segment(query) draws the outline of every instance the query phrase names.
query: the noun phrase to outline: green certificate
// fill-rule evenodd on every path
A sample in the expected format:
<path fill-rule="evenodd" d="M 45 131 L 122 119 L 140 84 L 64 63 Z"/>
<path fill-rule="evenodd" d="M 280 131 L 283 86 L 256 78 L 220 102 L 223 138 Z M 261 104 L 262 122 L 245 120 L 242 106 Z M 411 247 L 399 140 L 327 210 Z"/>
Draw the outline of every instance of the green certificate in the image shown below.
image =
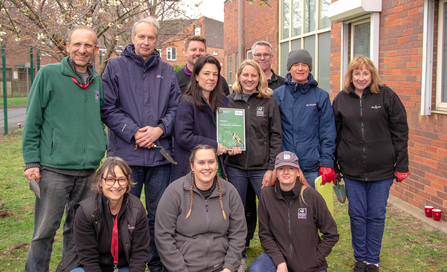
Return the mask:
<path fill-rule="evenodd" d="M 229 149 L 236 147 L 240 148 L 241 150 L 245 151 L 246 147 L 245 130 L 245 109 L 223 108 L 218 108 L 217 121 L 217 141 L 224 146 Z"/>

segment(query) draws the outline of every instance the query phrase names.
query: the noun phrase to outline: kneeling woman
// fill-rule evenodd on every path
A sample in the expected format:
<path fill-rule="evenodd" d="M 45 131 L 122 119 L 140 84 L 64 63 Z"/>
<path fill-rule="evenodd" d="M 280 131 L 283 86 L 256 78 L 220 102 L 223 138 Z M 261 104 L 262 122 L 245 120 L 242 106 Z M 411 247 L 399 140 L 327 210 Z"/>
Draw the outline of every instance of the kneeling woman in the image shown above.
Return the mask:
<path fill-rule="evenodd" d="M 124 160 L 118 157 L 109 157 L 98 170 L 92 188 L 97 193 L 76 205 L 76 213 L 74 223 L 74 235 L 69 247 L 60 264 L 57 271 L 87 272 L 92 271 L 112 272 L 143 271 L 149 258 L 149 234 L 148 223 L 145 209 L 139 198 L 128 193 L 133 185 L 131 178 L 131 169 Z"/>
<path fill-rule="evenodd" d="M 259 203 L 259 237 L 265 252 L 250 265 L 249 272 L 281 271 L 308 272 L 326 271 L 328 266 L 325 258 L 329 255 L 333 247 L 337 242 L 339 238 L 336 224 L 321 195 L 308 185 L 299 166 L 297 157 L 293 152 L 284 151 L 276 157 L 273 179 L 274 185 L 265 187 L 262 191 Z M 276 176 L 279 181 L 276 185 Z M 322 233 L 321 239 L 318 231 Z"/>
<path fill-rule="evenodd" d="M 192 150 L 190 158 L 191 173 L 173 182 L 165 191 L 158 206 L 155 224 L 155 234 L 157 248 L 166 271 L 178 272 L 183 271 L 222 271 L 227 272 L 236 271 L 240 264 L 241 253 L 245 245 L 246 227 L 244 209 L 238 193 L 232 185 L 217 176 L 218 165 L 216 151 L 213 147 L 206 145 L 199 145 Z"/>

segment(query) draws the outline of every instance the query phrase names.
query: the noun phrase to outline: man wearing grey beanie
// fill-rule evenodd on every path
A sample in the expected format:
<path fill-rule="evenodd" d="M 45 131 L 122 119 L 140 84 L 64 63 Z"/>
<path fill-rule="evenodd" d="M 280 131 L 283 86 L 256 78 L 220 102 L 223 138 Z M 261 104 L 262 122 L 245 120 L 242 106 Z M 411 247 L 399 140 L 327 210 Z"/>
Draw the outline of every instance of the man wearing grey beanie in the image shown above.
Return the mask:
<path fill-rule="evenodd" d="M 336 176 L 334 169 L 334 158 L 336 131 L 333 112 L 328 92 L 321 89 L 311 73 L 312 69 L 312 57 L 306 49 L 297 49 L 289 52 L 287 63 L 288 74 L 286 76 L 284 85 L 274 90 L 274 95 L 277 100 L 281 115 L 283 138 L 283 151 L 290 151 L 294 153 L 298 156 L 302 170 L 307 182 L 315 189 L 315 180 L 318 176 L 322 176 L 323 184 L 333 181 Z"/>

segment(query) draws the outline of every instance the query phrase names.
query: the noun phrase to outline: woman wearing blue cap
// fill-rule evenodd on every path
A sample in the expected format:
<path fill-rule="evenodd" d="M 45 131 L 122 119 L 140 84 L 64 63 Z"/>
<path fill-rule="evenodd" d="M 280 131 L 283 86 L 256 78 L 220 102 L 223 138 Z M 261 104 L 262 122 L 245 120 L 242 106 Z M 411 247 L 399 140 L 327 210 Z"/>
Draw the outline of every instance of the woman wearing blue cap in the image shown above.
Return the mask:
<path fill-rule="evenodd" d="M 293 152 L 285 151 L 276 156 L 275 169 L 273 175 L 273 186 L 267 186 L 262 191 L 259 203 L 259 237 L 265 252 L 254 261 L 249 268 L 249 272 L 281 271 L 306 272 L 325 272 L 328 266 L 325 258 L 329 255 L 333 247 L 337 242 L 339 238 L 336 224 L 321 195 L 307 184 L 299 165 L 297 156 Z M 319 231 L 323 234 L 320 238 Z M 280 180 L 277 184 L 275 179 Z"/>

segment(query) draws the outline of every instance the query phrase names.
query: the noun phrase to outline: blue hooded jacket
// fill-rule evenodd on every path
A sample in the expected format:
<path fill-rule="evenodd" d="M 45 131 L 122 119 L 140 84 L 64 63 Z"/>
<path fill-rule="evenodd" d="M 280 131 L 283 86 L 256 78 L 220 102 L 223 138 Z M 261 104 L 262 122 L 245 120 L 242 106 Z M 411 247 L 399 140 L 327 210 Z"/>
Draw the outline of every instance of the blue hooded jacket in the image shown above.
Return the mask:
<path fill-rule="evenodd" d="M 334 168 L 334 158 L 336 131 L 334 117 L 329 95 L 327 92 L 317 87 L 318 83 L 310 73 L 306 83 L 300 83 L 292 82 L 291 74 L 287 73 L 284 85 L 275 89 L 273 95 L 277 100 L 281 115 L 283 144 L 283 151 L 290 151 L 295 153 L 298 157 L 301 170 L 305 172 L 318 172 L 320 166 Z"/>
<path fill-rule="evenodd" d="M 146 63 L 143 57 L 134 53 L 134 44 L 129 44 L 118 58 L 111 59 L 108 63 L 103 75 L 104 101 L 102 107 L 102 119 L 109 129 L 108 137 L 109 141 L 107 156 L 118 156 L 122 158 L 131 166 L 146 166 L 151 167 L 170 163 L 160 153 L 159 149 L 135 148 L 134 134 L 138 128 L 149 126 L 155 127 L 159 126 L 164 130 L 164 134 L 154 143 L 159 146 L 163 146 L 172 156 L 172 134 L 178 102 L 181 93 L 177 81 L 173 67 L 161 60 L 158 50 L 154 50 Z"/>

